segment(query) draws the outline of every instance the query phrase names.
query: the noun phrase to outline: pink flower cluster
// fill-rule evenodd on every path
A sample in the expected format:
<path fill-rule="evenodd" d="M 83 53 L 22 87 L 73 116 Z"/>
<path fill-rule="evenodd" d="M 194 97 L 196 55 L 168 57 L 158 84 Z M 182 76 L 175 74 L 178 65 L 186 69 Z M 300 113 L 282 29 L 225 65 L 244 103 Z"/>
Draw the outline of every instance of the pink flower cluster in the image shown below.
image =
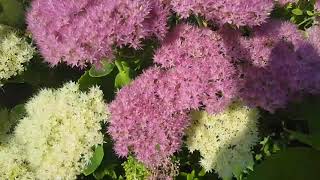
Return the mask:
<path fill-rule="evenodd" d="M 182 138 L 185 129 L 189 123 L 189 118 L 186 112 L 172 109 L 172 105 L 168 106 L 164 99 L 162 99 L 160 93 L 168 91 L 160 85 L 162 80 L 166 76 L 165 72 L 155 67 L 148 70 L 135 80 L 133 84 L 125 87 L 119 92 L 115 101 L 111 103 L 110 110 L 112 113 L 112 117 L 108 131 L 111 135 L 115 143 L 114 147 L 117 154 L 123 157 L 132 152 L 136 155 L 137 159 L 143 162 L 150 167 L 156 167 L 160 165 L 163 160 L 170 156 L 179 149 L 182 142 Z"/>
<path fill-rule="evenodd" d="M 245 82 L 244 87 L 242 90 L 241 96 L 245 101 L 251 105 L 261 107 L 272 112 L 277 109 L 285 107 L 287 103 L 295 99 L 301 94 L 310 93 L 320 93 L 320 79 L 318 71 L 320 67 L 320 59 L 319 54 L 317 51 L 318 47 L 314 46 L 304 38 L 295 25 L 286 22 L 272 21 L 259 27 L 254 28 L 254 32 L 251 38 L 242 38 L 242 47 L 249 52 L 245 58 L 248 64 L 242 67 Z M 316 33 L 310 33 L 311 40 L 318 36 Z"/>
<path fill-rule="evenodd" d="M 108 58 L 113 58 L 112 46 L 130 46 L 134 48 L 140 48 L 141 40 L 152 36 L 156 36 L 160 39 L 164 37 L 167 31 L 166 22 L 169 12 L 168 7 L 159 0 L 66 0 L 33 0 L 30 11 L 27 16 L 28 28 L 32 33 L 40 50 L 46 61 L 52 65 L 56 65 L 61 61 L 65 61 L 68 65 L 84 67 L 87 63 L 99 64 L 100 60 L 105 57 Z"/>
<path fill-rule="evenodd" d="M 238 26 L 242 26 L 247 25 L 252 26 L 259 25 L 265 22 L 273 8 L 274 4 L 273 0 L 218 0 L 220 1 L 214 0 L 171 0 L 171 4 L 174 10 L 180 15 L 185 18 L 189 16 L 192 13 L 199 15 L 205 16 L 209 20 L 217 21 L 223 24 L 226 23 L 234 24 Z"/>
<path fill-rule="evenodd" d="M 237 94 L 237 89 L 238 83 L 236 79 L 237 75 L 236 70 L 230 62 L 226 58 L 223 53 L 227 50 L 223 43 L 222 36 L 208 29 L 201 29 L 188 25 L 180 25 L 170 34 L 169 34 L 162 47 L 155 54 L 154 58 L 155 62 L 160 64 L 164 68 L 169 68 L 169 72 L 175 72 L 174 74 L 180 74 L 181 78 L 180 79 L 171 77 L 168 83 L 174 85 L 172 91 L 178 87 L 181 89 L 177 97 L 172 97 L 170 101 L 179 100 L 174 103 L 174 107 L 180 107 L 183 109 L 196 109 L 200 106 L 204 106 L 208 112 L 214 113 L 219 112 L 229 105 L 232 100 Z M 167 99 L 171 96 L 167 93 L 162 97 Z M 184 84 L 179 84 L 179 82 L 184 82 Z M 170 87 L 166 85 L 167 89 Z"/>
<path fill-rule="evenodd" d="M 309 36 L 308 40 L 302 36 L 295 25 L 285 22 L 272 20 L 267 21 L 276 1 L 271 0 L 147 0 L 34 0 L 28 15 L 28 28 L 32 33 L 42 54 L 51 65 L 55 65 L 62 61 L 73 66 L 84 67 L 89 63 L 100 65 L 101 58 L 113 58 L 113 47 L 129 46 L 137 49 L 141 47 L 141 40 L 155 36 L 163 41 L 161 48 L 157 50 L 154 56 L 155 66 L 147 70 L 129 85 L 119 91 L 116 98 L 110 105 L 111 116 L 110 125 L 108 130 L 115 142 L 115 151 L 120 156 L 126 156 L 132 153 L 141 161 L 151 168 L 161 167 L 161 164 L 181 148 L 183 133 L 190 123 L 189 111 L 203 109 L 210 113 L 221 112 L 236 99 L 241 99 L 249 105 L 262 108 L 272 112 L 280 108 L 285 107 L 287 103 L 307 93 L 320 94 L 320 27 L 314 27 L 308 31 Z M 217 22 L 221 25 L 219 31 L 213 31 L 208 28 L 197 28 L 187 24 L 178 25 L 171 33 L 167 34 L 166 22 L 169 15 L 169 4 L 181 17 L 186 18 L 193 14 L 201 15 L 210 20 Z M 247 25 L 252 28 L 251 36 L 244 36 L 236 27 Z M 278 3 L 282 5 L 292 1 L 282 0 Z M 319 0 L 315 6 L 319 9 Z"/>
<path fill-rule="evenodd" d="M 319 12 L 320 9 L 320 0 L 316 0 L 315 7 Z"/>
<path fill-rule="evenodd" d="M 154 61 L 160 65 L 149 69 L 128 86 L 120 90 L 116 98 L 111 105 L 111 119 L 109 131 L 115 142 L 115 151 L 122 156 L 127 156 L 129 152 L 133 152 L 139 160 L 152 167 L 157 166 L 164 159 L 169 157 L 179 150 L 185 130 L 189 123 L 188 111 L 192 110 L 204 109 L 211 113 L 223 111 L 235 98 L 240 98 L 252 106 L 257 106 L 272 112 L 283 107 L 289 102 L 306 93 L 320 93 L 320 60 L 319 53 L 320 35 L 320 28 L 316 27 L 309 32 L 310 38 L 306 41 L 294 25 L 286 22 L 271 21 L 262 26 L 254 28 L 250 37 L 242 36 L 240 32 L 226 26 L 215 32 L 205 28 L 200 29 L 189 25 L 180 25 L 168 35 L 162 46 L 155 54 Z"/>
<path fill-rule="evenodd" d="M 112 103 L 110 109 L 112 114 L 109 131 L 115 142 L 115 148 L 117 153 L 122 156 L 128 155 L 129 151 L 133 151 L 139 160 L 150 166 L 158 166 L 163 159 L 171 156 L 175 152 L 179 150 L 185 130 L 189 123 L 189 118 L 187 112 L 192 109 L 206 108 L 210 113 L 219 112 L 229 105 L 237 94 L 237 89 L 236 70 L 230 62 L 217 51 L 217 44 L 213 43 L 215 39 L 219 38 L 219 35 L 207 29 L 200 29 L 187 25 L 181 25 L 169 37 L 166 41 L 165 45 L 158 51 L 155 59 L 160 63 L 163 59 L 168 59 L 168 61 L 163 61 L 163 70 L 159 67 L 155 67 L 148 70 L 130 85 L 120 90 L 116 98 Z M 174 63 L 174 67 L 168 66 Z"/>

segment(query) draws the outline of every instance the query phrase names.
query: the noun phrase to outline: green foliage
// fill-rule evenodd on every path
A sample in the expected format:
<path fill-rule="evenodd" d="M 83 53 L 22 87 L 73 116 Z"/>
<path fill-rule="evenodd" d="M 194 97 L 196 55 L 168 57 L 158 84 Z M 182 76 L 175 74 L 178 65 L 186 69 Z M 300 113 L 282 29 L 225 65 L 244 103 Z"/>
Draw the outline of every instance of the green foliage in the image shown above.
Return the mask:
<path fill-rule="evenodd" d="M 281 150 L 281 148 L 279 144 L 275 142 L 274 143 L 272 139 L 269 135 L 268 137 L 266 137 L 258 144 L 262 147 L 259 148 L 259 153 L 256 153 L 255 158 L 256 161 L 260 161 L 263 160 L 268 157 L 275 153 L 276 153 Z"/>
<path fill-rule="evenodd" d="M 183 172 L 179 175 L 182 177 L 184 177 L 188 180 L 198 180 L 205 176 L 206 174 L 205 170 L 203 169 L 198 173 L 197 174 L 195 170 L 191 170 L 193 171 L 191 173 L 187 173 Z"/>
<path fill-rule="evenodd" d="M 100 165 L 104 156 L 104 152 L 103 147 L 102 145 L 98 145 L 95 149 L 95 151 L 92 157 L 91 156 L 90 164 L 88 164 L 88 165 L 84 171 L 83 170 L 84 175 L 88 176 L 88 175 L 93 173 Z"/>
<path fill-rule="evenodd" d="M 217 180 L 219 179 L 217 175 L 212 172 L 205 172 L 205 171 L 200 165 L 200 153 L 197 151 L 190 153 L 186 147 L 183 147 L 181 151 L 174 157 L 174 161 L 178 161 L 180 165 L 179 170 L 180 168 L 180 174 L 175 178 L 178 180 L 186 180 L 187 178 L 196 180 L 206 180 L 208 179 L 213 180 Z"/>
<path fill-rule="evenodd" d="M 16 122 L 23 118 L 26 114 L 26 110 L 24 104 L 20 104 L 11 109 L 10 114 L 10 121 L 12 122 Z"/>
<path fill-rule="evenodd" d="M 10 110 L 3 108 L 4 109 L 0 109 L 0 144 L 7 141 L 8 135 L 10 135 L 12 133 L 14 128 L 20 119 L 21 119 L 26 115 L 26 111 L 24 105 L 22 104 L 16 106 Z"/>
<path fill-rule="evenodd" d="M 7 127 L 10 127 L 9 111 L 6 109 L 0 109 L 0 134 L 6 134 L 9 128 Z"/>
<path fill-rule="evenodd" d="M 102 83 L 102 79 L 101 78 L 93 77 L 89 75 L 89 71 L 87 71 L 79 78 L 78 82 L 80 90 L 84 90 L 85 91 L 89 89 L 90 87 L 101 84 Z"/>
<path fill-rule="evenodd" d="M 15 27 L 19 27 L 20 28 L 24 26 L 24 9 L 23 5 L 20 1 L 16 0 L 0 0 L 0 23 Z"/>
<path fill-rule="evenodd" d="M 292 105 L 290 114 L 291 118 L 304 121 L 307 122 L 307 127 L 304 129 L 295 129 L 293 130 L 289 128 L 285 128 L 284 130 L 289 134 L 289 139 L 292 140 L 297 140 L 300 142 L 310 146 L 316 149 L 320 150 L 320 110 L 319 112 L 320 106 L 320 98 L 318 97 L 309 97 L 304 101 L 300 103 L 294 104 Z"/>
<path fill-rule="evenodd" d="M 29 63 L 24 72 L 16 77 L 7 81 L 10 83 L 27 83 L 31 85 L 35 88 L 41 88 L 45 87 L 52 88 L 56 88 L 69 81 L 72 80 L 74 81 L 80 77 L 81 71 L 76 69 L 73 69 L 64 64 L 60 64 L 60 65 L 54 67 L 50 67 L 42 61 L 41 57 L 37 56 L 35 56 L 33 60 Z"/>
<path fill-rule="evenodd" d="M 112 180 L 117 179 L 122 179 L 122 175 L 124 174 L 123 170 L 121 166 L 121 162 L 117 157 L 112 148 L 113 146 L 111 142 L 108 142 L 104 144 L 104 153 L 105 155 L 100 165 L 97 170 L 93 173 L 94 178 L 98 180 L 104 179 L 108 179 Z"/>
<path fill-rule="evenodd" d="M 101 77 L 109 75 L 113 70 L 115 66 L 115 64 L 113 63 L 108 62 L 110 61 L 104 60 L 102 62 L 102 67 L 96 68 L 98 67 L 92 66 L 91 69 L 89 71 L 89 75 L 92 77 Z"/>
<path fill-rule="evenodd" d="M 124 86 L 128 84 L 132 81 L 132 79 L 135 75 L 135 71 L 130 68 L 128 63 L 124 61 L 115 60 L 117 61 L 115 63 L 119 71 L 119 72 L 115 79 L 115 86 L 117 89 L 121 89 Z"/>
<path fill-rule="evenodd" d="M 15 124 L 26 115 L 26 111 L 24 105 L 22 104 L 16 106 L 10 110 L 6 109 L 1 109 L 0 112 L 0 117 L 1 125 L 7 123 L 11 124 Z M 2 129 L 0 132 L 3 132 Z"/>
<path fill-rule="evenodd" d="M 315 1 L 313 0 L 300 0 L 295 3 L 290 3 L 285 7 L 281 8 L 279 7 L 274 11 L 273 16 L 279 18 L 287 20 L 289 20 L 294 23 L 298 25 L 300 29 L 304 30 L 310 27 L 316 22 L 316 18 L 320 15 L 314 8 Z"/>
<path fill-rule="evenodd" d="M 320 161 L 320 152 L 312 149 L 306 148 L 290 148 L 272 156 L 257 166 L 252 174 L 250 174 L 247 180 L 284 180 L 288 179 L 293 180 L 300 180 L 304 179 L 309 180 L 314 180 L 318 179 L 318 175 L 319 167 L 318 165 Z"/>
<path fill-rule="evenodd" d="M 145 69 L 151 65 L 152 65 L 152 60 L 154 52 L 154 51 L 158 46 L 158 42 L 154 40 L 147 40 L 142 44 L 144 44 L 143 48 L 140 50 L 135 50 L 131 48 L 126 47 L 119 49 L 117 49 L 115 64 L 118 70 L 118 74 L 116 75 L 114 85 L 116 89 L 120 89 L 125 86 L 129 84 L 135 77 L 142 73 L 143 69 Z"/>
<path fill-rule="evenodd" d="M 126 162 L 122 164 L 125 171 L 125 175 L 127 180 L 138 180 L 147 179 L 147 178 L 150 174 L 146 167 L 141 163 L 133 157 L 131 156 L 129 156 Z"/>
<path fill-rule="evenodd" d="M 299 16 L 303 15 L 303 11 L 301 10 L 302 9 L 296 8 L 291 11 L 294 15 Z"/>
<path fill-rule="evenodd" d="M 309 135 L 293 131 L 289 130 L 286 131 L 290 134 L 290 139 L 292 140 L 296 140 L 300 141 L 300 142 L 308 145 L 318 150 L 320 150 L 320 134 L 313 135 Z"/>
<path fill-rule="evenodd" d="M 115 90 L 114 86 L 115 78 L 117 72 L 116 71 L 112 71 L 109 75 L 101 77 L 93 77 L 89 75 L 89 71 L 87 71 L 78 79 L 78 83 L 81 91 L 87 91 L 90 87 L 95 86 L 99 86 L 100 88 L 104 93 L 104 99 L 108 101 L 110 101 L 114 98 Z"/>

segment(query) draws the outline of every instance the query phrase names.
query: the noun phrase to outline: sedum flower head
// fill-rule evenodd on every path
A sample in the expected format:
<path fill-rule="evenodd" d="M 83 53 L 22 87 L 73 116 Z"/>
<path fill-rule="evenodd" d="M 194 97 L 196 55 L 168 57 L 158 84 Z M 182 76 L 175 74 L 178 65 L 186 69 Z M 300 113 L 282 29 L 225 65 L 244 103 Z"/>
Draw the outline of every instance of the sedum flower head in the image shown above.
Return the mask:
<path fill-rule="evenodd" d="M 248 56 L 244 58 L 248 60 L 242 69 L 245 81 L 245 85 L 241 92 L 241 96 L 248 104 L 261 107 L 266 110 L 273 112 L 277 109 L 285 107 L 289 101 L 294 101 L 298 97 L 306 93 L 319 94 L 320 90 L 320 78 L 319 74 L 320 62 L 319 46 L 317 40 L 318 34 L 311 30 L 309 40 L 303 37 L 295 25 L 288 22 L 283 22 L 274 20 L 259 27 L 254 28 L 252 37 L 242 39 L 242 47 L 247 50 Z"/>
<path fill-rule="evenodd" d="M 34 49 L 30 44 L 25 41 L 25 39 L 21 38 L 9 27 L 4 25 L 0 25 L 0 85 L 2 80 L 3 81 L 4 81 L 24 71 L 24 67 L 25 63 L 29 62 L 32 57 L 33 57 Z"/>
<path fill-rule="evenodd" d="M 61 60 L 72 66 L 84 66 L 88 63 L 98 64 L 103 57 L 112 58 L 113 54 L 112 50 L 113 46 L 128 46 L 138 49 L 141 44 L 141 40 L 153 36 L 163 38 L 167 31 L 166 22 L 169 12 L 168 6 L 158 0 L 97 0 L 93 1 L 91 0 L 33 0 L 27 17 L 28 27 L 32 33 L 42 54 L 50 64 L 55 65 L 61 61 Z"/>
<path fill-rule="evenodd" d="M 186 142 L 187 146 L 191 152 L 199 150 L 202 157 L 200 164 L 204 167 L 206 171 L 210 171 L 213 169 L 224 179 L 231 179 L 233 175 L 238 175 L 245 169 L 253 163 L 253 158 L 251 152 L 252 146 L 257 143 L 258 139 L 257 125 L 257 121 L 259 117 L 257 109 L 250 109 L 244 106 L 240 103 L 234 103 L 225 111 L 215 115 L 200 111 L 196 111 L 192 113 L 193 122 L 187 133 L 187 140 Z"/>
<path fill-rule="evenodd" d="M 172 0 L 171 4 L 174 10 L 180 15 L 185 18 L 189 16 L 192 13 L 199 15 L 205 16 L 209 20 L 217 21 L 222 24 L 227 23 L 234 24 L 238 26 L 242 26 L 247 25 L 252 26 L 259 25 L 265 22 L 273 8 L 273 0 Z"/>
<path fill-rule="evenodd" d="M 155 62 L 160 64 L 164 68 L 169 68 L 166 79 L 167 82 L 162 82 L 162 88 L 170 92 L 161 92 L 160 97 L 168 102 L 174 102 L 173 108 L 188 109 L 196 109 L 201 106 L 205 106 L 207 111 L 212 113 L 221 111 L 227 106 L 237 94 L 238 88 L 237 73 L 235 68 L 226 57 L 226 53 L 229 49 L 226 45 L 228 40 L 224 40 L 222 36 L 229 36 L 229 32 L 223 32 L 227 35 L 222 35 L 207 28 L 199 28 L 184 24 L 177 27 L 168 37 L 162 47 L 158 49 L 154 57 Z"/>
<path fill-rule="evenodd" d="M 34 179 L 34 175 L 30 170 L 28 167 L 28 163 L 25 160 L 24 152 L 20 150 L 22 149 L 16 144 L 12 145 L 13 144 L 6 144 L 8 145 L 0 146 L 0 179 L 13 180 L 13 179 L 30 180 Z"/>
<path fill-rule="evenodd" d="M 103 135 L 101 132 L 101 123 L 105 121 L 107 117 L 102 91 L 95 87 L 91 88 L 88 93 L 80 92 L 78 85 L 71 82 L 66 84 L 62 88 L 55 90 L 45 89 L 40 91 L 38 95 L 34 97 L 26 104 L 27 116 L 20 121 L 16 128 L 14 136 L 13 146 L 19 146 L 25 157 L 25 162 L 27 162 L 30 170 L 33 172 L 36 179 L 75 179 L 82 171 L 90 161 L 93 151 L 92 147 L 103 142 Z"/>
<path fill-rule="evenodd" d="M 125 171 L 125 175 L 127 180 L 143 180 L 147 179 L 150 175 L 150 173 L 147 168 L 143 164 L 133 157 L 131 156 L 129 156 L 126 162 L 125 161 L 122 165 Z"/>
<path fill-rule="evenodd" d="M 129 85 L 121 89 L 110 106 L 111 116 L 109 131 L 115 143 L 115 150 L 119 156 L 127 156 L 129 152 L 133 152 L 137 159 L 150 167 L 161 166 L 163 159 L 167 159 L 180 149 L 185 128 L 189 125 L 190 120 L 187 113 L 192 109 L 199 109 L 201 106 L 210 112 L 219 112 L 229 105 L 237 94 L 237 90 L 236 71 L 232 64 L 219 53 L 219 47 L 213 44 L 216 36 L 207 29 L 200 29 L 187 25 L 178 26 L 173 34 L 166 40 L 166 44 L 158 51 L 155 59 L 163 68 L 156 66 L 147 70 Z"/>
<path fill-rule="evenodd" d="M 154 67 L 146 71 L 129 85 L 121 89 L 117 95 L 116 99 L 111 103 L 110 108 L 111 116 L 109 129 L 107 129 L 115 142 L 115 151 L 120 156 L 128 156 L 131 151 L 137 159 L 145 164 L 149 167 L 159 166 L 163 161 L 179 150 L 182 143 L 182 138 L 185 128 L 188 126 L 189 118 L 186 112 L 178 108 L 174 107 L 175 103 L 167 102 L 168 99 L 161 99 L 166 91 L 168 95 L 172 92 L 173 93 L 171 88 L 166 89 L 162 83 L 162 78 L 166 79 L 166 72 L 156 67 Z M 179 97 L 176 94 L 174 96 Z"/>

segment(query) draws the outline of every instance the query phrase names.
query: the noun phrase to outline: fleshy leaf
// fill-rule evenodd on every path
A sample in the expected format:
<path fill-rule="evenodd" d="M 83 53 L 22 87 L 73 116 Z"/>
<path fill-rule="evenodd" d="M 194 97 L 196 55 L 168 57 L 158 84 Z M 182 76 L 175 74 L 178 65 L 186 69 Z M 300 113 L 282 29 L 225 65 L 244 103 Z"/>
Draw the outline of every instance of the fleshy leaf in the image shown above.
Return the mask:
<path fill-rule="evenodd" d="M 113 63 L 111 63 L 105 60 L 103 60 L 102 63 L 102 67 L 98 68 L 96 66 L 92 66 L 90 70 L 89 71 L 89 75 L 92 77 L 101 77 L 106 76 L 112 72 L 115 66 L 115 64 Z"/>
<path fill-rule="evenodd" d="M 101 83 L 102 81 L 102 79 L 98 78 L 92 77 L 89 75 L 89 71 L 86 71 L 80 78 L 78 81 L 78 83 L 81 91 L 82 90 L 86 90 L 93 86 Z"/>
<path fill-rule="evenodd" d="M 83 172 L 83 174 L 87 176 L 93 173 L 100 165 L 104 156 L 104 152 L 103 147 L 104 146 L 101 145 L 97 146 L 93 155 L 91 159 L 90 163 Z"/>
<path fill-rule="evenodd" d="M 303 11 L 298 8 L 294 9 L 292 11 L 293 14 L 298 15 L 298 16 L 303 15 Z"/>

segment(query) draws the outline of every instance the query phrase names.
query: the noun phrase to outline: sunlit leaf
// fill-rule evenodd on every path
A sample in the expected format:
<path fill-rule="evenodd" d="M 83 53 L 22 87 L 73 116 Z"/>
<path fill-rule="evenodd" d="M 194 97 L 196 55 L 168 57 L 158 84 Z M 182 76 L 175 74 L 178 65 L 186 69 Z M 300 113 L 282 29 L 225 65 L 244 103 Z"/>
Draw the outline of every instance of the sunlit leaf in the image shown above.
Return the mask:
<path fill-rule="evenodd" d="M 303 11 L 298 8 L 294 9 L 293 8 L 292 13 L 298 16 L 303 15 Z"/>

